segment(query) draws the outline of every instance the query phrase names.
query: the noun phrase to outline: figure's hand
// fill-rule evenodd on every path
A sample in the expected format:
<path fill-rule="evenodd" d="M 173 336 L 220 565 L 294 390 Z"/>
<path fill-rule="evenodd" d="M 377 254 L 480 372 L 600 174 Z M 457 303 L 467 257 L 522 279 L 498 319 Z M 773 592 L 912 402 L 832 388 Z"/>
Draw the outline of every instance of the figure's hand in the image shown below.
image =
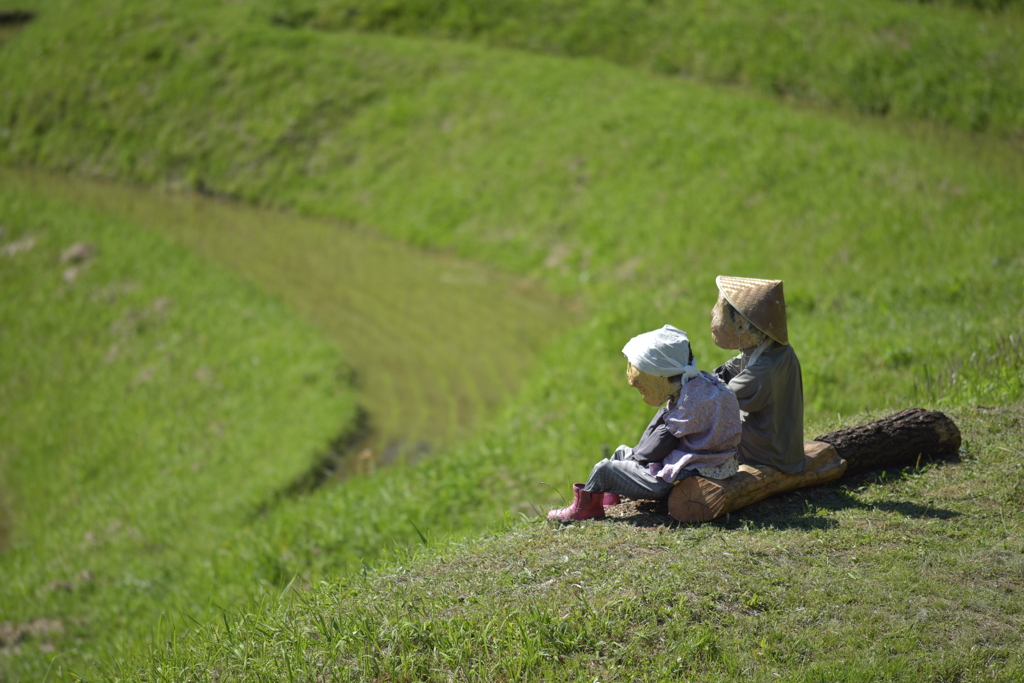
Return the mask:
<path fill-rule="evenodd" d="M 732 374 L 728 370 L 725 363 L 714 370 L 712 374 L 716 377 L 722 381 L 726 383 L 731 380 Z"/>

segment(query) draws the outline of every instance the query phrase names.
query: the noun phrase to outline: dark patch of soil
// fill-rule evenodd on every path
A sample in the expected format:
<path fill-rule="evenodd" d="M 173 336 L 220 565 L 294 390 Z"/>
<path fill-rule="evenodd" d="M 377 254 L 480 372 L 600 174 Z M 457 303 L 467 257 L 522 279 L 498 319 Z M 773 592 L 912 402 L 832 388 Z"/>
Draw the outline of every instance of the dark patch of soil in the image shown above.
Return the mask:
<path fill-rule="evenodd" d="M 359 469 L 362 464 L 361 455 L 367 450 L 366 445 L 372 441 L 376 434 L 373 428 L 369 412 L 360 406 L 357 410 L 354 428 L 347 430 L 330 442 L 324 452 L 318 456 L 312 466 L 290 484 L 279 491 L 257 509 L 257 515 L 264 515 L 282 499 L 298 497 L 316 490 L 332 479 L 338 479 Z"/>
<path fill-rule="evenodd" d="M 386 467 L 399 461 L 412 462 L 430 453 L 432 449 L 430 442 L 393 440 L 380 447 L 379 453 L 374 451 L 380 435 L 373 425 L 371 416 L 367 410 L 359 406 L 354 429 L 345 432 L 330 442 L 327 448 L 307 471 L 275 495 L 272 500 L 260 507 L 260 514 L 266 512 L 278 499 L 303 495 L 317 489 L 331 481 L 340 481 L 349 477 L 373 474 L 380 467 Z"/>
<path fill-rule="evenodd" d="M 345 432 L 331 441 L 325 452 L 320 455 L 315 463 L 307 472 L 297 479 L 282 492 L 285 497 L 302 495 L 318 488 L 334 477 L 341 471 L 351 466 L 352 459 L 364 449 L 365 445 L 374 435 L 374 431 L 369 413 L 364 408 L 358 407 L 354 428 Z"/>
<path fill-rule="evenodd" d="M 7 42 L 20 32 L 35 16 L 32 12 L 17 10 L 0 10 L 0 49 Z"/>
<path fill-rule="evenodd" d="M 79 242 L 71 245 L 61 252 L 60 259 L 60 264 L 75 263 L 79 263 L 87 260 L 93 257 L 96 252 L 95 246 L 87 243 Z"/>
<path fill-rule="evenodd" d="M 45 650 L 53 650 L 53 645 L 46 639 L 52 634 L 60 633 L 63 629 L 63 624 L 60 620 L 43 618 L 38 618 L 24 623 L 6 622 L 0 623 L 0 655 L 16 651 L 22 643 L 30 639 L 37 639 L 41 641 L 40 647 Z"/>
<path fill-rule="evenodd" d="M 668 515 L 668 503 L 667 498 L 660 501 L 623 499 L 619 505 L 608 507 L 605 511 L 607 516 L 617 522 L 624 522 L 643 527 L 668 526 L 676 526 L 680 523 Z"/>
<path fill-rule="evenodd" d="M 0 10 L 0 26 L 21 26 L 30 22 L 36 17 L 34 12 L 19 10 Z"/>

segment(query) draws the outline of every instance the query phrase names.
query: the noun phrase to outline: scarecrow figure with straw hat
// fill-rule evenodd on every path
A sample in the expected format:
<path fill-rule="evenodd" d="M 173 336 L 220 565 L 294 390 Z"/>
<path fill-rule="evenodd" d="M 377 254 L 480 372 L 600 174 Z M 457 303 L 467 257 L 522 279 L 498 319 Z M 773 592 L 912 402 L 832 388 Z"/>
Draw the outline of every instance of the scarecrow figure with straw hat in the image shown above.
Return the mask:
<path fill-rule="evenodd" d="M 804 468 L 803 429 L 803 397 L 801 368 L 795 352 L 789 344 L 782 281 L 720 276 L 715 279 L 719 290 L 719 298 L 712 312 L 711 330 L 713 341 L 721 349 L 740 350 L 740 354 L 716 369 L 714 374 L 724 381 L 737 397 L 742 417 L 742 436 L 739 446 L 739 462 L 754 466 L 767 465 L 789 474 L 801 474 Z"/>
<path fill-rule="evenodd" d="M 620 445 L 611 457 L 602 460 L 594 466 L 587 482 L 575 484 L 573 503 L 568 507 L 550 511 L 547 518 L 564 522 L 605 517 L 604 507 L 619 503 L 619 496 L 655 500 L 668 497 L 675 482 L 695 475 L 724 480 L 739 469 L 736 457 L 740 436 L 740 413 L 736 397 L 723 382 L 709 373 L 698 371 L 686 333 L 670 325 L 632 338 L 622 350 L 627 359 L 627 383 L 638 390 L 645 403 L 660 407 L 635 447 Z"/>

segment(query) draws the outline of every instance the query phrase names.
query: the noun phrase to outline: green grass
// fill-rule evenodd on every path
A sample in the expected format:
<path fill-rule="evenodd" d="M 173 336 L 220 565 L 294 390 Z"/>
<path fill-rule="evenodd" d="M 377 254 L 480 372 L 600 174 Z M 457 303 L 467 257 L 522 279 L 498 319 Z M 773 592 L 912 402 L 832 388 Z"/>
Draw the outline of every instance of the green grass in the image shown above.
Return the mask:
<path fill-rule="evenodd" d="M 1012 11 L 1019 11 L 1022 3 L 1018 0 L 901 0 L 924 5 L 933 5 L 959 7 L 994 13 Z"/>
<path fill-rule="evenodd" d="M 702 329 L 714 298 L 713 277 L 720 273 L 743 273 L 787 279 L 796 347 L 804 363 L 811 416 L 903 403 L 927 392 L 925 376 L 946 375 L 953 364 L 1020 331 L 1022 250 L 1019 157 L 1008 150 L 981 146 L 982 153 L 961 153 L 956 134 L 951 144 L 926 144 L 890 129 L 788 108 L 756 96 L 650 76 L 588 60 L 569 61 L 431 41 L 283 29 L 245 19 L 239 8 L 220 6 L 178 13 L 156 3 L 144 11 L 129 4 L 106 20 L 85 9 L 66 9 L 76 28 L 41 18 L 6 49 L 5 91 L 12 93 L 0 117 L 14 122 L 0 159 L 141 182 L 191 186 L 374 227 L 410 243 L 448 250 L 535 278 L 563 292 L 586 292 L 612 314 L 642 307 L 617 333 L 617 338 L 670 319 L 689 331 Z M 1012 399 L 1020 385 L 1011 377 L 987 389 L 971 388 L 979 401 Z M 708 365 L 726 355 L 707 349 Z M 40 48 L 53 57 L 34 59 Z"/>
<path fill-rule="evenodd" d="M 1024 90 L 1020 3 L 978 1 L 976 6 L 1009 9 L 1009 13 L 986 14 L 944 6 L 874 0 L 853 4 L 809 0 L 759 1 L 677 0 L 395 0 L 263 0 L 261 15 L 282 26 L 306 26 L 329 30 L 356 30 L 463 40 L 572 57 L 596 57 L 661 74 L 746 86 L 763 93 L 807 103 L 842 107 L 869 114 L 933 121 L 966 130 L 990 131 L 1019 141 L 1024 130 Z"/>
<path fill-rule="evenodd" d="M 270 594 L 258 605 L 188 634 L 161 633 L 144 655 L 111 668 L 104 680 L 172 680 L 607 681 L 1016 681 L 1024 674 L 1024 600 L 1018 588 L 1024 575 L 1020 473 L 1024 451 L 1020 429 L 1024 408 L 955 411 L 967 443 L 962 462 L 933 464 L 792 493 L 759 504 L 712 524 L 678 528 L 636 525 L 630 517 L 562 526 L 539 521 L 515 524 L 490 537 L 413 553 L 383 571 L 332 580 L 282 602 Z"/>
<path fill-rule="evenodd" d="M 4 186 L 0 191 L 3 247 L 33 246 L 0 256 L 0 455 L 0 502 L 10 520 L 0 569 L 1 621 L 22 625 L 44 618 L 60 621 L 62 629 L 39 641 L 29 641 L 18 654 L 35 678 L 46 668 L 45 648 L 59 647 L 67 661 L 88 662 L 117 646 L 128 629 L 178 610 L 200 617 L 217 604 L 240 600 L 258 588 L 259 568 L 222 553 L 222 546 L 282 484 L 305 473 L 332 438 L 350 429 L 356 405 L 339 352 L 274 299 L 245 286 L 216 267 L 155 235 L 111 219 Z M 75 242 L 89 242 L 97 251 L 69 285 L 62 276 L 72 264 L 60 264 L 61 252 Z M 12 642 L 3 642 L 0 677 L 9 672 Z"/>
<path fill-rule="evenodd" d="M 25 191 L 62 200 L 168 236 L 282 298 L 285 303 L 334 341 L 350 361 L 358 400 L 372 432 L 357 448 L 371 447 L 377 460 L 410 457 L 447 446 L 471 431 L 481 417 L 491 414 L 534 368 L 538 350 L 578 318 L 578 305 L 554 298 L 529 281 L 442 253 L 429 253 L 333 222 L 305 219 L 297 215 L 256 209 L 202 196 L 163 193 L 26 170 L 0 171 L 0 181 L 13 191 Z"/>
<path fill-rule="evenodd" d="M 446 438 L 457 432 L 446 423 L 417 426 L 415 405 L 427 400 L 426 418 L 456 420 L 491 414 L 498 399 L 464 395 L 475 390 L 490 396 L 520 381 L 543 323 L 548 336 L 565 324 L 553 319 L 550 301 L 516 280 L 442 255 L 422 254 L 332 225 L 200 199 L 176 198 L 31 173 L 0 170 L 0 216 L 5 224 L 0 246 L 32 245 L 3 254 L 0 337 L 6 350 L 0 369 L 0 430 L 15 437 L 0 445 L 0 538 L 6 551 L 0 568 L 3 602 L 0 624 L 13 625 L 15 641 L 0 627 L 0 680 L 41 677 L 55 648 L 62 668 L 84 672 L 125 645 L 122 640 L 155 621 L 180 629 L 269 586 L 283 586 L 297 575 L 362 566 L 421 528 L 443 533 L 442 520 L 473 508 L 474 485 L 461 485 L 455 495 L 432 495 L 434 508 L 424 515 L 422 493 L 408 491 L 409 481 L 389 491 L 387 473 L 297 500 L 281 493 L 310 469 L 332 440 L 354 429 L 355 401 L 376 395 L 364 389 L 379 368 L 359 372 L 360 392 L 347 385 L 353 374 L 332 345 L 275 302 L 153 232 L 156 226 L 205 252 L 233 255 L 225 263 L 282 296 L 349 347 L 367 324 L 332 325 L 330 315 L 372 314 L 346 294 L 370 290 L 383 297 L 400 285 L 416 294 L 380 311 L 404 312 L 400 320 L 380 320 L 378 327 L 401 324 L 396 339 L 413 340 L 418 329 L 447 325 L 412 351 L 377 340 L 378 353 L 405 354 L 423 364 L 455 352 L 440 389 L 430 374 L 392 362 L 383 378 L 397 384 L 407 407 L 396 427 L 385 404 L 367 403 L 380 438 Z M 70 283 L 63 281 L 62 249 L 84 240 L 98 251 Z M 493 342 L 470 345 L 462 323 L 491 329 Z M 391 493 L 406 500 L 404 515 L 368 503 Z M 534 322 L 509 331 L 503 316 L 534 315 Z M 454 462 L 432 474 L 447 473 L 450 485 L 458 476 Z M 265 244 L 264 237 L 285 233 L 287 243 Z M 37 623 L 61 625 L 32 635 Z M 446 333 L 464 336 L 443 348 Z M 431 485 L 432 477 L 417 475 L 419 486 Z M 343 279 L 333 275 L 332 265 L 346 269 Z M 295 262 L 305 264 L 296 283 Z"/>
<path fill-rule="evenodd" d="M 341 358 L 279 303 L 223 274 L 224 265 L 259 283 L 327 331 L 333 296 L 306 297 L 288 282 L 287 229 L 265 236 L 270 248 L 243 250 L 227 236 L 203 238 L 189 219 L 163 229 L 196 248 L 217 267 L 115 218 L 6 191 L 7 241 L 45 222 L 47 239 L 0 270 L 39 301 L 59 304 L 25 309 L 0 297 L 8 343 L 0 360 L 0 386 L 9 387 L 0 426 L 10 437 L 2 467 L 16 539 L 0 563 L 4 623 L 62 618 L 62 634 L 34 637 L 0 661 L 7 678 L 70 678 L 101 660 L 120 677 L 279 677 L 337 666 L 336 676 L 407 679 L 478 676 L 459 645 L 509 678 L 652 678 L 839 680 L 1012 680 L 1020 674 L 1019 476 L 1019 407 L 980 418 L 973 404 L 1019 405 L 1022 395 L 1021 321 L 1024 317 L 1024 176 L 1020 157 L 998 138 L 804 107 L 746 89 L 716 87 L 593 58 L 573 59 L 425 38 L 275 27 L 264 12 L 236 4 L 109 2 L 39 3 L 39 18 L 0 47 L 0 162 L 231 197 L 329 218 L 444 255 L 465 257 L 584 301 L 589 315 L 541 352 L 539 369 L 470 437 L 425 460 L 294 498 L 275 496 L 344 423 L 352 396 L 332 379 L 336 411 L 319 399 L 327 384 L 306 390 L 288 354 L 315 353 L 317 378 L 336 371 Z M 631 335 L 670 322 L 690 331 L 703 368 L 725 359 L 705 334 L 719 273 L 786 279 L 791 337 L 803 366 L 809 437 L 859 416 L 914 404 L 953 410 L 970 438 L 965 462 L 786 496 L 721 523 L 679 530 L 642 530 L 623 523 L 557 529 L 531 524 L 459 551 L 445 542 L 496 529 L 500 519 L 545 512 L 585 474 L 604 446 L 633 440 L 651 413 L 624 384 L 620 347 Z M 222 409 L 239 416 L 237 442 L 208 435 L 204 402 L 191 413 L 192 376 L 170 361 L 161 325 L 180 331 L 181 359 L 194 339 L 213 339 L 240 374 Z M 239 470 L 210 473 L 209 490 L 232 489 L 214 502 L 190 490 L 196 454 L 240 462 L 269 443 L 290 454 L 289 463 L 240 488 Z M 159 266 L 121 309 L 88 309 L 88 289 L 114 260 L 125 273 L 143 263 Z M 83 225 L 103 236 L 99 261 L 71 288 L 64 287 L 54 259 Z M 919 16 L 942 44 L 959 40 L 945 10 L 869 2 L 853 19 L 871 24 L 876 10 Z M 104 374 L 91 373 L 122 327 L 142 340 Z M 18 545 L 22 499 L 59 522 Z M 92 449 L 102 468 L 75 458 L 52 482 L 44 456 Z M 135 483 L 156 472 L 170 503 L 137 502 Z M 197 527 L 180 523 L 200 501 L 224 506 L 223 515 Z M 81 509 L 63 518 L 47 512 L 47 491 L 65 492 Z M 120 473 L 119 444 L 137 445 L 139 474 Z M 227 308 L 191 324 L 180 300 Z M 231 316 L 235 300 L 267 307 L 268 316 Z M 131 510 L 153 530 L 137 539 L 129 534 Z M 181 636 L 224 608 L 223 625 Z M 245 365 L 262 334 L 269 336 L 259 366 Z M 526 597 L 531 573 L 557 582 Z M 408 548 L 425 542 L 438 554 L 402 559 Z M 162 295 L 175 300 L 162 323 L 153 304 Z M 576 627 L 586 604 L 600 606 L 598 619 Z M 172 420 L 161 406 L 186 404 L 184 417 Z M 155 650 L 141 650 L 136 631 L 152 634 Z M 103 436 L 108 412 L 125 432 Z M 129 306 L 143 317 L 115 326 Z M 263 604 L 244 599 L 263 585 Z M 68 342 L 89 330 L 73 356 Z"/>

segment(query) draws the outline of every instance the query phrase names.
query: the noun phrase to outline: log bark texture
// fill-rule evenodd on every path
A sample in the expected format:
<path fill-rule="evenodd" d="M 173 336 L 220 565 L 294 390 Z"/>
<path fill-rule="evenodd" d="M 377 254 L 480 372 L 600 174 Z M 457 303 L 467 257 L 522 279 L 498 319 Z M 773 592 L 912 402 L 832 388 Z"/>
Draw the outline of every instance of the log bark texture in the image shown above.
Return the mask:
<path fill-rule="evenodd" d="M 797 475 L 788 474 L 767 466 L 753 467 L 741 464 L 737 474 L 725 480 L 713 480 L 697 476 L 683 479 L 673 488 L 668 501 L 669 514 L 676 520 L 684 522 L 695 522 L 708 521 L 721 515 L 747 506 L 773 495 L 823 483 L 839 478 L 845 472 L 847 465 L 831 445 L 821 442 L 806 442 L 804 446 L 806 461 L 804 473 Z"/>
<path fill-rule="evenodd" d="M 668 501 L 669 514 L 678 521 L 689 522 L 707 521 L 747 506 L 773 495 L 834 480 L 848 473 L 884 468 L 897 468 L 913 465 L 918 461 L 955 454 L 961 445 L 961 434 L 956 424 L 941 412 L 912 408 L 873 422 L 819 436 L 815 441 L 804 444 L 807 459 L 804 474 L 791 476 L 772 467 L 741 465 L 737 474 L 726 480 L 713 480 L 700 477 L 691 477 L 681 481 L 673 488 Z"/>
<path fill-rule="evenodd" d="M 815 440 L 833 445 L 838 453 L 848 464 L 847 472 L 851 473 L 884 468 L 898 468 L 916 464 L 919 457 L 923 460 L 957 453 L 961 444 L 961 434 L 954 422 L 941 412 L 912 408 L 873 422 L 819 436 Z"/>

